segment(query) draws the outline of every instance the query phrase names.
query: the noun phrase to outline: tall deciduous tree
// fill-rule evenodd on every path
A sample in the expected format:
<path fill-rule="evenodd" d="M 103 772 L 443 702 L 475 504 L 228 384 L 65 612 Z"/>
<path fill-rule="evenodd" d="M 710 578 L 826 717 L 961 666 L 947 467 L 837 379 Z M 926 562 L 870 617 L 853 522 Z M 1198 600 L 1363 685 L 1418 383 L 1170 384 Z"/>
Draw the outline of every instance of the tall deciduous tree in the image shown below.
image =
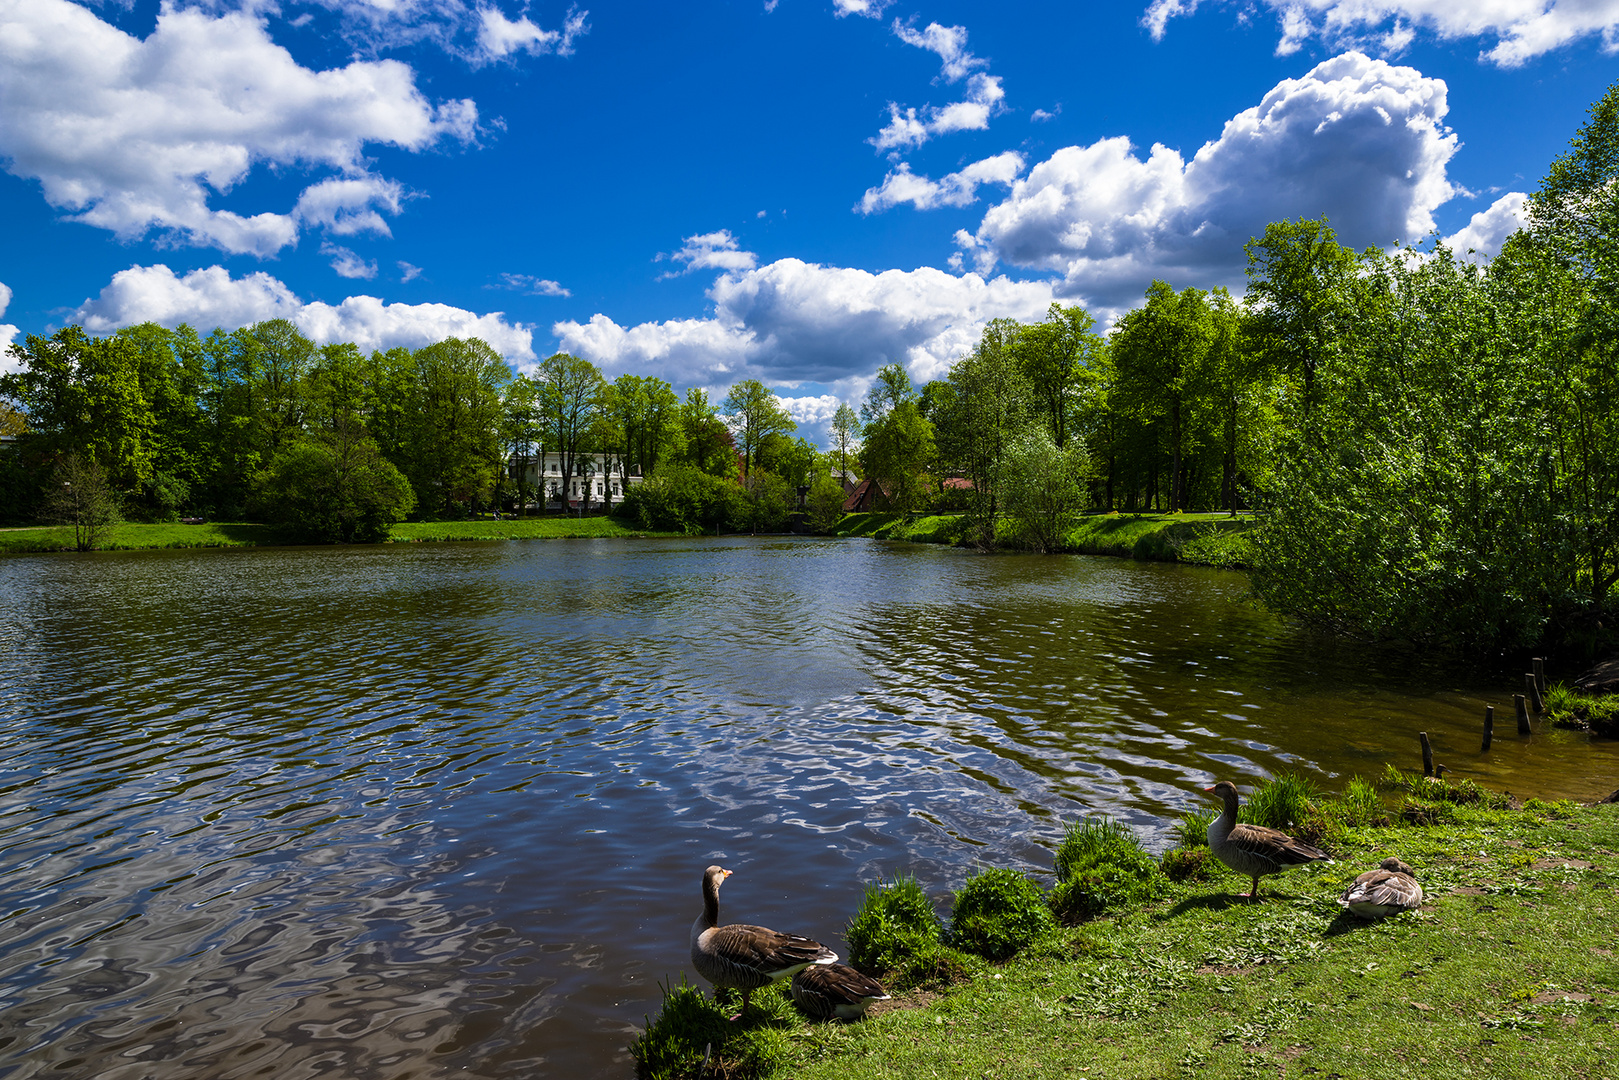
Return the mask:
<path fill-rule="evenodd" d="M 859 447 L 859 437 L 860 425 L 858 414 L 846 402 L 840 402 L 831 422 L 832 450 L 836 456 L 840 482 L 848 476 L 850 457 Z"/>
<path fill-rule="evenodd" d="M 733 477 L 736 471 L 734 438 L 729 428 L 719 417 L 718 411 L 701 388 L 690 388 L 677 414 L 681 443 L 675 455 L 677 462 L 716 477 Z"/>
<path fill-rule="evenodd" d="M 775 395 L 758 380 L 750 379 L 734 384 L 721 407 L 721 414 L 728 418 L 730 428 L 743 457 L 744 474 L 752 465 L 754 456 L 765 437 L 774 434 L 789 434 L 796 429 L 796 425 Z"/>
<path fill-rule="evenodd" d="M 547 430 L 546 441 L 560 459 L 564 508 L 576 477 L 585 477 L 583 454 L 588 450 L 588 438 L 602 404 L 603 377 L 593 363 L 565 353 L 557 353 L 540 363 L 536 376 L 542 385 L 541 410 Z"/>
<path fill-rule="evenodd" d="M 1008 448 L 1030 419 L 1031 392 L 1011 346 L 1020 329 L 1015 320 L 995 319 L 987 325 L 973 351 L 953 365 L 949 373 L 950 393 L 933 394 L 932 400 L 947 459 L 957 464 L 971 482 L 970 520 L 977 545 L 987 549 L 994 546 L 1000 509 L 1000 491 Z"/>
<path fill-rule="evenodd" d="M 500 390 L 512 375 L 506 363 L 483 340 L 450 338 L 416 351 L 412 357 L 416 378 L 412 422 L 412 481 L 420 504 L 449 515 L 461 506 L 475 509 L 489 497 L 502 464 Z"/>
<path fill-rule="evenodd" d="M 1246 302 L 1250 316 L 1249 328 L 1255 346 L 1273 367 L 1302 380 L 1303 412 L 1307 416 L 1312 408 L 1317 372 L 1343 343 L 1355 320 L 1355 281 L 1359 265 L 1355 253 L 1339 244 L 1326 219 L 1271 222 L 1261 237 L 1250 239 L 1244 247 L 1248 257 Z"/>

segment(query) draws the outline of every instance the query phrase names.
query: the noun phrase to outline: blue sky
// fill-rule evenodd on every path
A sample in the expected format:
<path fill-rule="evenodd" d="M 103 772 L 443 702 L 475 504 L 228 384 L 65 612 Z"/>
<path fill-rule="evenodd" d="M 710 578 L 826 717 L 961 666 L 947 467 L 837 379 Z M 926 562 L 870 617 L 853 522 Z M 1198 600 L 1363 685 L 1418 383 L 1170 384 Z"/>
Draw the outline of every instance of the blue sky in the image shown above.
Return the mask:
<path fill-rule="evenodd" d="M 1517 222 L 1518 207 L 1618 73 L 1619 0 L 1498 0 L 1484 12 L 1437 0 L 1259 0 L 1231 3 L 1162 0 L 1104 5 L 827 0 L 566 4 L 501 0 L 287 0 L 281 3 L 0 0 L 0 341 L 78 321 L 100 333 L 143 320 L 227 328 L 285 315 L 316 339 L 414 347 L 450 334 L 483 336 L 519 368 L 561 348 L 597 362 L 610 377 L 627 371 L 720 390 L 741 377 L 762 377 L 815 436 L 839 399 L 856 401 L 881 363 L 903 362 L 919 381 L 939 376 L 993 317 L 1037 318 L 1052 301 L 1085 304 L 1105 324 L 1159 276 L 1176 286 L 1243 285 L 1242 242 L 1273 218 L 1326 214 L 1353 246 L 1442 235 L 1489 255 Z"/>

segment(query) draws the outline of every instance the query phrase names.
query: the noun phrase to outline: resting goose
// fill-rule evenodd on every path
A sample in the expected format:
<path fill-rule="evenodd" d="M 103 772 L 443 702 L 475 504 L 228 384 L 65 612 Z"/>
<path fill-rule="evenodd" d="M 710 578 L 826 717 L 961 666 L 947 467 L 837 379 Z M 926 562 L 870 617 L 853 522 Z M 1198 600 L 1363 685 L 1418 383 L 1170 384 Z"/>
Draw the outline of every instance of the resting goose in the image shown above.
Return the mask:
<path fill-rule="evenodd" d="M 1377 918 L 1417 909 L 1423 901 L 1423 891 L 1410 866 L 1396 857 L 1384 858 L 1377 869 L 1361 874 L 1348 887 L 1338 902 L 1352 913 L 1368 918 Z"/>
<path fill-rule="evenodd" d="M 817 964 L 804 968 L 794 976 L 790 988 L 794 1000 L 807 1015 L 814 1019 L 854 1021 L 862 1017 L 872 1003 L 891 999 L 879 983 L 849 966 L 841 964 Z"/>
<path fill-rule="evenodd" d="M 1209 847 L 1218 859 L 1229 867 L 1252 878 L 1252 888 L 1248 898 L 1257 899 L 1259 877 L 1313 862 L 1332 860 L 1326 852 L 1297 840 L 1278 830 L 1258 825 L 1236 822 L 1238 795 L 1235 787 L 1228 781 L 1222 781 L 1207 790 L 1223 800 L 1224 808 L 1220 816 L 1210 823 L 1207 830 Z"/>
<path fill-rule="evenodd" d="M 696 971 L 716 988 L 733 987 L 742 992 L 742 1009 L 730 1019 L 737 1020 L 746 1010 L 751 991 L 797 973 L 808 966 L 834 964 L 839 956 L 821 944 L 808 938 L 747 924 L 718 925 L 718 896 L 720 884 L 733 872 L 712 864 L 704 872 L 703 882 L 704 910 L 691 927 L 690 957 Z"/>

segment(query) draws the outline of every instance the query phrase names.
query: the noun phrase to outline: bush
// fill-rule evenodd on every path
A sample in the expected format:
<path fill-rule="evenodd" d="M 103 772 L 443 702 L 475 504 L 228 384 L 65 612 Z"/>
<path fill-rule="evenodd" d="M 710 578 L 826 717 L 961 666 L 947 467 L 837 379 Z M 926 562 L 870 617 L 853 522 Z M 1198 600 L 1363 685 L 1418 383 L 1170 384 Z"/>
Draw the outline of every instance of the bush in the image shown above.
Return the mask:
<path fill-rule="evenodd" d="M 693 533 L 711 531 L 719 527 L 735 527 L 735 523 L 747 519 L 742 507 L 744 496 L 740 487 L 729 479 L 712 476 L 688 465 L 662 468 L 627 492 L 623 501 L 624 513 L 637 519 L 643 527 L 651 530 Z"/>
<path fill-rule="evenodd" d="M 379 542 L 386 539 L 391 526 L 410 512 L 416 501 L 410 484 L 394 465 L 382 456 L 375 443 L 357 428 L 345 428 L 338 431 L 296 438 L 278 453 L 268 467 L 254 476 L 252 509 L 268 523 L 286 526 L 302 539 L 319 543 Z"/>
<path fill-rule="evenodd" d="M 1222 865 L 1206 845 L 1177 848 L 1165 853 L 1160 864 L 1161 871 L 1169 880 L 1180 883 L 1190 881 L 1203 882 L 1211 880 L 1222 873 Z"/>
<path fill-rule="evenodd" d="M 1059 883 L 1048 899 L 1049 906 L 1060 919 L 1071 924 L 1093 917 L 1114 906 L 1139 904 L 1163 895 L 1165 881 L 1157 862 L 1142 847 L 1132 830 L 1105 817 L 1069 823 L 1054 862 Z"/>
<path fill-rule="evenodd" d="M 678 987 L 663 987 L 663 1006 L 656 1020 L 649 1020 L 645 1031 L 631 1043 L 630 1050 L 637 1063 L 637 1076 L 650 1080 L 673 1080 L 704 1075 L 737 1078 L 762 1077 L 773 1073 L 785 1062 L 790 1046 L 785 1032 L 801 1023 L 779 986 L 754 992 L 745 1023 L 731 1023 L 726 1006 L 683 981 Z M 732 1009 L 740 999 L 734 991 L 723 991 L 721 997 Z"/>
<path fill-rule="evenodd" d="M 847 496 L 841 484 L 823 474 L 816 478 L 806 498 L 806 504 L 810 526 L 817 534 L 827 534 L 832 532 L 843 513 L 842 508 Z"/>
<path fill-rule="evenodd" d="M 1037 885 L 1019 872 L 1004 868 L 991 868 L 971 877 L 956 895 L 950 933 L 950 944 L 991 960 L 1004 960 L 1056 930 L 1056 922 Z"/>
<path fill-rule="evenodd" d="M 902 875 L 887 883 L 880 881 L 867 887 L 863 903 L 849 924 L 846 935 L 850 950 L 850 963 L 863 972 L 875 976 L 902 969 L 911 958 L 934 950 L 942 940 L 942 925 L 927 896 L 914 878 Z"/>

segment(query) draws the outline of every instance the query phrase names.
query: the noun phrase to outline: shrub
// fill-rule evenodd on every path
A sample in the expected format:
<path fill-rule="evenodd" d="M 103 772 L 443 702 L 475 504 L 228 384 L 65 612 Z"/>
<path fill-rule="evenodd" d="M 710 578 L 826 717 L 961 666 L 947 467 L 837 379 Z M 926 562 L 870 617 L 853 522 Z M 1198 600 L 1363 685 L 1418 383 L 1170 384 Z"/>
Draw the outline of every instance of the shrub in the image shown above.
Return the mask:
<path fill-rule="evenodd" d="M 731 1023 L 726 1006 L 683 981 L 678 987 L 663 987 L 663 1006 L 656 1020 L 649 1020 L 645 1031 L 631 1043 L 630 1050 L 637 1063 L 637 1076 L 649 1080 L 667 1080 L 704 1075 L 738 1078 L 762 1077 L 776 1071 L 786 1060 L 791 1045 L 785 1032 L 801 1023 L 779 986 L 754 992 L 745 1023 Z M 740 999 L 733 990 L 722 993 L 732 1009 Z"/>
<path fill-rule="evenodd" d="M 741 504 L 747 500 L 740 487 L 731 480 L 710 475 L 690 466 L 674 466 L 660 469 L 626 493 L 623 504 L 625 514 L 634 516 L 644 528 L 661 531 L 698 532 L 711 531 L 718 527 L 734 527 L 737 522 L 747 520 L 748 514 Z"/>
<path fill-rule="evenodd" d="M 850 923 L 846 933 L 852 966 L 875 976 L 904 968 L 909 959 L 936 949 L 942 938 L 942 925 L 930 901 L 915 878 L 901 875 L 890 882 L 879 881 L 868 887 L 862 905 Z"/>
<path fill-rule="evenodd" d="M 1054 860 L 1058 883 L 1047 901 L 1058 918 L 1070 924 L 1095 916 L 1112 906 L 1142 903 L 1162 895 L 1164 880 L 1157 862 L 1143 848 L 1132 830 L 1105 817 L 1069 823 Z"/>
<path fill-rule="evenodd" d="M 390 527 L 411 512 L 417 500 L 408 481 L 358 425 L 342 425 L 334 431 L 301 436 L 289 442 L 253 480 L 252 509 L 270 523 L 286 526 L 302 539 L 326 543 L 378 542 L 387 538 Z"/>
<path fill-rule="evenodd" d="M 1165 853 L 1160 864 L 1160 869 L 1169 880 L 1176 882 L 1198 881 L 1202 882 L 1211 880 L 1222 872 L 1222 866 L 1207 846 L 1192 846 L 1177 848 Z"/>
<path fill-rule="evenodd" d="M 956 895 L 950 933 L 950 944 L 992 960 L 1005 960 L 1056 929 L 1056 922 L 1037 885 L 1021 873 L 1007 868 L 991 868 L 971 877 Z"/>
<path fill-rule="evenodd" d="M 806 497 L 806 504 L 810 526 L 818 535 L 831 533 L 842 516 L 842 506 L 847 497 L 844 487 L 823 473 L 817 476 Z"/>

